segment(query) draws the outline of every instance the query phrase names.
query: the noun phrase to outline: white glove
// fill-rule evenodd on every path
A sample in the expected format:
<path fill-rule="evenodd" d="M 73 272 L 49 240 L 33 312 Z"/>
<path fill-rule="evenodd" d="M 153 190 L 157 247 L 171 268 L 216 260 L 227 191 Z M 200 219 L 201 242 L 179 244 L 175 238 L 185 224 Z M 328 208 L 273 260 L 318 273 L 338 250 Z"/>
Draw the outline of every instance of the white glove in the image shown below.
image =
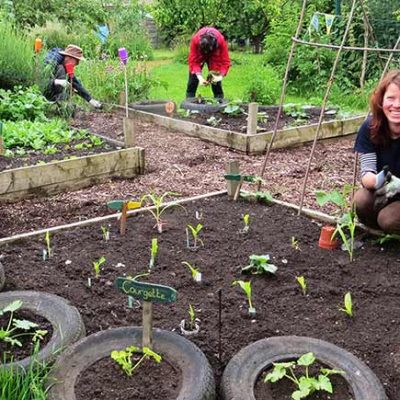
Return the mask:
<path fill-rule="evenodd" d="M 92 99 L 88 102 L 95 108 L 99 108 L 98 109 L 102 107 L 102 104 L 98 101 L 94 99 Z"/>
<path fill-rule="evenodd" d="M 55 79 L 54 81 L 54 85 L 59 86 L 63 86 L 61 87 L 66 88 L 68 85 L 68 81 L 64 79 Z"/>
<path fill-rule="evenodd" d="M 222 81 L 223 77 L 221 74 L 212 74 L 211 84 L 212 83 L 216 83 Z"/>
<path fill-rule="evenodd" d="M 206 79 L 205 80 L 201 74 L 196 74 L 197 77 L 199 81 L 199 83 L 201 86 L 205 86 L 208 85 L 209 82 Z"/>

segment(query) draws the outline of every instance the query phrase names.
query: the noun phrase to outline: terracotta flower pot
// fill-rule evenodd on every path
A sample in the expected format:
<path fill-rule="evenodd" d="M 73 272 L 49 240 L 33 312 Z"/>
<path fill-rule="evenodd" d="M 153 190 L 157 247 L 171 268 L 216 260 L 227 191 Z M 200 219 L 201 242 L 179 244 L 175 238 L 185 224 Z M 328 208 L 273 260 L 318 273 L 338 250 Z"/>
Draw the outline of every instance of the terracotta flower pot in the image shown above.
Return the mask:
<path fill-rule="evenodd" d="M 321 230 L 321 232 L 319 240 L 319 247 L 325 249 L 331 250 L 335 249 L 339 246 L 339 242 L 337 238 L 332 238 L 332 236 L 335 230 L 335 227 L 331 226 L 323 226 Z"/>

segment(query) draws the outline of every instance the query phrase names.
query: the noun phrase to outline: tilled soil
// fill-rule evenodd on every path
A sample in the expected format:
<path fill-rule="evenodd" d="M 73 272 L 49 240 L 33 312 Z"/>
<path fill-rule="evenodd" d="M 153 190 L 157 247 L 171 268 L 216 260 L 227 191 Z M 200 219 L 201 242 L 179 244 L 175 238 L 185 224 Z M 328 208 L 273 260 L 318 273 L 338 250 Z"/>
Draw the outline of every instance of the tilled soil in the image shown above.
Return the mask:
<path fill-rule="evenodd" d="M 185 210 L 177 207 L 167 210 L 163 217 L 167 222 L 164 233 L 160 234 L 154 229 L 154 220 L 149 213 L 142 213 L 128 219 L 126 236 L 120 236 L 117 220 L 107 226 L 110 230 L 110 239 L 106 242 L 102 236 L 101 223 L 54 234 L 50 238 L 54 256 L 43 262 L 42 251 L 45 246 L 44 237 L 20 241 L 6 245 L 1 248 L 6 274 L 6 290 L 34 290 L 50 292 L 68 299 L 82 314 L 88 335 L 109 328 L 142 324 L 142 308 L 129 308 L 126 296 L 117 291 L 113 284 L 116 276 L 135 276 L 148 270 L 151 238 L 158 238 L 159 251 L 156 264 L 149 277 L 140 278 L 146 281 L 170 286 L 178 290 L 178 300 L 174 303 L 153 304 L 154 327 L 179 332 L 179 322 L 188 316 L 189 303 L 193 306 L 200 321 L 200 333 L 190 339 L 204 352 L 210 362 L 219 385 L 221 374 L 228 361 L 243 347 L 265 337 L 289 335 L 307 336 L 323 339 L 347 350 L 365 362 L 376 374 L 382 383 L 390 400 L 400 399 L 400 383 L 397 372 L 400 367 L 400 350 L 398 330 L 400 319 L 400 259 L 398 242 L 382 248 L 371 239 L 359 236 L 364 241 L 363 248 L 356 250 L 354 262 L 350 263 L 347 253 L 340 250 L 329 251 L 318 248 L 320 224 L 279 205 L 268 206 L 242 201 L 232 202 L 225 195 L 185 204 Z M 275 275 L 244 276 L 240 268 L 248 265 L 251 254 L 268 254 L 278 269 Z M 205 245 L 196 251 L 187 248 L 185 229 L 188 223 L 194 226 L 199 222 L 205 227 L 199 234 Z M 256 318 L 248 318 L 246 297 L 240 288 L 232 285 L 235 280 L 251 281 Z M 354 317 L 349 317 L 340 310 L 345 292 L 352 292 Z M 104 372 L 118 388 L 126 386 L 126 378 L 117 368 L 114 375 L 108 367 Z M 194 282 L 183 261 L 189 262 L 200 270 L 203 280 L 201 284 Z M 103 256 L 107 258 L 98 279 L 94 278 L 92 262 Z M 297 276 L 305 276 L 308 291 L 303 294 L 296 280 Z M 244 213 L 250 215 L 250 231 L 246 234 L 242 233 Z M 140 381 L 131 385 L 148 385 L 145 390 L 154 391 L 151 380 Z M 222 325 L 219 325 L 219 296 L 221 292 Z M 100 399 L 88 389 L 86 400 Z M 102 382 L 102 369 L 96 369 L 96 380 Z M 92 286 L 88 288 L 88 278 L 92 278 Z M 298 246 L 292 244 L 297 240 Z"/>
<path fill-rule="evenodd" d="M 226 183 L 223 177 L 226 161 L 238 159 L 242 173 L 260 175 L 264 160 L 264 155 L 250 156 L 190 137 L 178 132 L 170 132 L 166 129 L 153 124 L 137 122 L 137 145 L 145 148 L 146 170 L 144 175 L 131 179 L 113 179 L 99 185 L 74 192 L 64 193 L 48 198 L 29 199 L 12 204 L 0 204 L 0 237 L 78 221 L 110 213 L 105 204 L 110 200 L 122 198 L 135 199 L 153 191 L 159 194 L 169 191 L 177 192 L 184 196 L 191 196 L 226 189 Z M 329 190 L 352 182 L 354 156 L 352 150 L 354 139 L 347 138 L 336 141 L 322 141 L 317 144 L 306 188 L 304 205 L 314 208 L 318 208 L 315 202 L 315 190 Z M 264 176 L 266 183 L 261 189 L 271 191 L 275 198 L 299 204 L 306 169 L 312 148 L 308 145 L 289 149 L 273 150 L 270 155 Z M 114 113 L 104 112 L 79 112 L 72 124 L 76 127 L 87 128 L 95 133 L 122 141 L 123 137 L 122 117 Z M 253 189 L 246 184 L 243 189 Z"/>

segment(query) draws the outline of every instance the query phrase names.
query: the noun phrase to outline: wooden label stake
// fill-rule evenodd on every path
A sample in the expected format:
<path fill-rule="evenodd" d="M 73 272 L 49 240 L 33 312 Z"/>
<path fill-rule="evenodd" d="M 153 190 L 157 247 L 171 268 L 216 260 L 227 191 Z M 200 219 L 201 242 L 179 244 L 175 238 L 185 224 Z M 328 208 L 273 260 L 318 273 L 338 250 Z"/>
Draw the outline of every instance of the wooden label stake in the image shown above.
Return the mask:
<path fill-rule="evenodd" d="M 124 294 L 139 300 L 143 300 L 143 316 L 142 347 L 147 347 L 151 349 L 153 344 L 152 325 L 152 302 L 175 302 L 177 299 L 177 291 L 170 287 L 151 283 L 139 282 L 136 279 L 141 276 L 146 276 L 149 274 L 143 274 L 134 278 L 118 277 L 115 282 L 117 289 Z"/>
<path fill-rule="evenodd" d="M 140 208 L 142 204 L 140 201 L 130 201 L 118 200 L 114 200 L 107 203 L 107 207 L 114 210 L 121 211 L 120 224 L 120 233 L 122 236 L 125 235 L 126 230 L 127 212 L 129 210 Z"/>

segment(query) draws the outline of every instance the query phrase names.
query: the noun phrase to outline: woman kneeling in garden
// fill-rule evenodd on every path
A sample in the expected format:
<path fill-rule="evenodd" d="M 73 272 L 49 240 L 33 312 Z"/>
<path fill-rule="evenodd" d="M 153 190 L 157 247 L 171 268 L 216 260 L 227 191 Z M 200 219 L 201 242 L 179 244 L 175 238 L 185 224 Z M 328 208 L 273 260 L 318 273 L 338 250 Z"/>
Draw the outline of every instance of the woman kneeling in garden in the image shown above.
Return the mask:
<path fill-rule="evenodd" d="M 354 150 L 360 154 L 361 183 L 363 187 L 357 191 L 354 198 L 357 215 L 360 221 L 371 227 L 382 229 L 385 233 L 400 233 L 400 70 L 394 70 L 387 73 L 378 85 L 371 97 L 370 104 L 371 112 L 360 128 L 356 140 Z"/>

